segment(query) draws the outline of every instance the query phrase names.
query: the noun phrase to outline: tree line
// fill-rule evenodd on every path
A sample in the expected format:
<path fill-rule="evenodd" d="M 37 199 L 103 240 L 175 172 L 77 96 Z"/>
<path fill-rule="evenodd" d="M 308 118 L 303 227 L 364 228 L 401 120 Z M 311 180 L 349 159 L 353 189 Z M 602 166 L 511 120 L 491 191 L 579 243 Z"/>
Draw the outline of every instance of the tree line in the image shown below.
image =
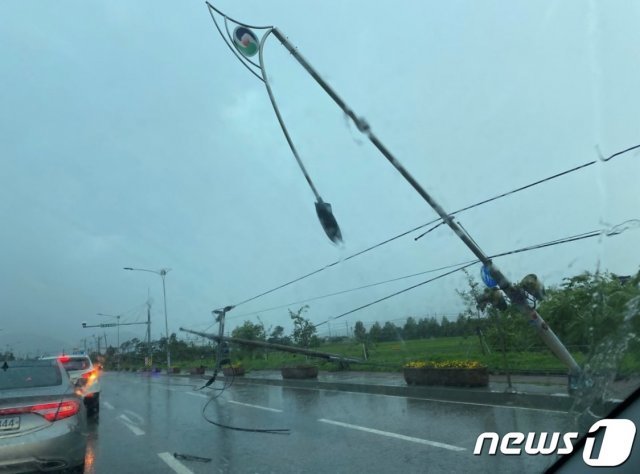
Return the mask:
<path fill-rule="evenodd" d="M 635 335 L 640 333 L 640 270 L 636 275 L 622 277 L 611 273 L 584 273 L 564 279 L 560 284 L 547 289 L 534 290 L 524 287 L 537 295 L 531 301 L 563 343 L 573 351 L 577 350 L 586 354 L 594 354 L 604 342 L 618 339 L 640 353 L 640 343 Z M 500 291 L 487 289 L 468 275 L 468 287 L 457 292 L 465 306 L 456 319 L 409 316 L 402 325 L 393 322 L 375 323 L 367 329 L 362 321 L 357 321 L 350 339 L 368 345 L 391 341 L 460 336 L 478 336 L 482 347 L 513 351 L 547 350 L 530 328 L 523 314 L 512 305 L 501 302 L 504 296 Z M 246 321 L 232 331 L 231 337 L 304 347 L 316 347 L 327 341 L 318 336 L 316 328 L 306 316 L 309 306 L 303 306 L 296 311 L 288 310 L 293 327 L 288 335 L 283 326 L 267 327 L 261 322 Z M 173 360 L 204 360 L 212 356 L 213 343 L 209 340 L 204 346 L 181 340 L 173 333 L 169 339 L 161 338 L 148 346 L 146 342 L 135 338 L 120 344 L 121 362 L 142 361 L 151 353 L 155 364 L 165 360 L 168 343 Z M 240 357 L 253 357 L 258 353 L 263 355 L 265 351 L 239 346 L 231 346 Z M 115 360 L 116 348 L 108 347 L 107 354 L 108 360 Z"/>
<path fill-rule="evenodd" d="M 614 347 L 619 344 L 637 353 L 640 349 L 639 339 L 635 336 L 640 333 L 640 271 L 634 275 L 622 276 L 605 272 L 586 272 L 563 279 L 561 283 L 546 289 L 541 286 L 534 289 L 526 286 L 531 306 L 535 308 L 563 343 L 573 351 L 578 351 L 591 356 L 605 351 L 603 345 Z M 484 288 L 469 276 L 467 289 L 458 292 L 467 307 L 462 314 L 483 331 L 490 346 L 516 351 L 526 351 L 544 347 L 540 340 L 530 328 L 526 318 L 514 305 L 507 305 L 501 292 Z"/>
<path fill-rule="evenodd" d="M 354 326 L 353 337 L 359 342 L 386 342 L 390 341 L 420 339 L 440 337 L 464 336 L 474 331 L 474 321 L 470 318 L 460 313 L 456 320 L 450 320 L 445 316 L 439 319 L 434 316 L 421 318 L 408 317 L 403 325 L 397 325 L 390 321 L 388 321 L 383 324 L 376 322 L 367 330 L 362 321 L 357 321 Z"/>

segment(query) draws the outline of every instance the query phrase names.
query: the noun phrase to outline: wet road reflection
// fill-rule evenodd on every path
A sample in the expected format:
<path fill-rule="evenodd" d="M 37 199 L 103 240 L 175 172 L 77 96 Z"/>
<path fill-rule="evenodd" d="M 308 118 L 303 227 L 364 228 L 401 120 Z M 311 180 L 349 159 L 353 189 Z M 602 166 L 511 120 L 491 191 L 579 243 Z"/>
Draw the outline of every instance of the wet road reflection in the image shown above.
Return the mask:
<path fill-rule="evenodd" d="M 88 432 L 87 447 L 85 455 L 85 473 L 92 474 L 96 472 L 95 469 L 96 452 L 98 445 L 98 435 L 99 415 L 88 419 Z"/>
<path fill-rule="evenodd" d="M 540 471 L 548 461 L 537 457 L 473 456 L 473 449 L 477 436 L 486 431 L 563 431 L 571 424 L 568 415 L 555 412 L 439 402 L 398 397 L 258 385 L 237 384 L 224 391 L 194 390 L 202 385 L 202 380 L 183 377 L 143 376 L 136 374 L 113 373 L 103 376 L 101 418 L 90 423 L 86 467 L 87 473 L 132 472 L 175 472 L 175 461 L 194 474 L 216 472 L 408 472 L 473 470 L 491 472 Z M 206 406 L 206 416 L 220 424 L 253 429 L 291 428 L 289 435 L 234 431 L 214 426 L 203 417 L 203 408 L 211 396 L 220 396 Z M 211 458 L 211 463 L 195 462 L 187 456 Z M 189 455 L 178 460 L 173 459 L 173 452 Z"/>

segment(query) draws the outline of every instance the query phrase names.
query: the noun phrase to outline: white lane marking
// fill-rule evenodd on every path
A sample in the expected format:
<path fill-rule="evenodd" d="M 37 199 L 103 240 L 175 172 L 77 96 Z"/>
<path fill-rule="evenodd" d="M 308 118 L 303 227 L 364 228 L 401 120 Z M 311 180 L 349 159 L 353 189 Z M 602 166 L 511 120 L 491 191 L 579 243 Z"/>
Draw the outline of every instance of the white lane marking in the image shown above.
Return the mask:
<path fill-rule="evenodd" d="M 227 400 L 228 403 L 254 408 L 273 412 L 282 413 L 282 410 L 258 405 L 249 404 L 232 400 Z"/>
<path fill-rule="evenodd" d="M 139 415 L 132 411 L 126 409 L 122 411 L 131 417 L 136 421 L 136 424 L 142 424 L 144 421 L 144 419 Z"/>
<path fill-rule="evenodd" d="M 133 424 L 133 422 L 125 415 L 120 415 L 119 418 L 123 424 L 129 428 L 134 434 L 138 436 L 146 434 L 145 433 L 145 432 Z"/>
<path fill-rule="evenodd" d="M 466 448 L 419 438 L 379 430 L 351 424 L 325 419 L 318 419 L 319 422 L 325 423 L 366 432 L 389 437 L 412 442 L 455 451 L 465 451 Z"/>
<path fill-rule="evenodd" d="M 364 392 L 349 391 L 333 389 L 326 389 L 303 387 L 288 387 L 286 386 L 282 388 L 286 388 L 296 390 L 323 391 L 335 393 L 354 394 L 358 395 L 382 397 L 386 397 L 401 398 L 422 401 L 441 403 L 477 406 L 515 410 L 521 410 L 536 411 L 552 413 L 568 414 L 569 412 L 565 410 L 559 410 L 536 408 L 502 405 L 471 402 L 454 401 L 429 398 L 409 397 L 401 395 L 379 394 Z M 245 385 L 250 385 L 266 387 L 283 387 L 280 386 L 247 382 L 241 382 Z"/>
<path fill-rule="evenodd" d="M 553 413 L 568 414 L 569 411 L 548 409 L 536 408 L 514 406 L 491 404 L 473 402 L 451 401 L 446 400 L 425 398 L 409 397 L 402 397 L 404 398 L 441 403 L 459 404 L 464 405 L 479 406 L 504 409 L 519 410 L 538 411 L 542 412 Z M 384 396 L 393 396 L 391 395 L 381 395 Z"/>
<path fill-rule="evenodd" d="M 173 457 L 173 455 L 167 452 L 159 453 L 158 452 L 158 456 L 174 471 L 179 474 L 194 474 L 193 472 Z"/>
<path fill-rule="evenodd" d="M 119 418 L 130 424 L 135 424 L 127 415 L 123 414 L 122 414 L 118 416 L 120 417 Z"/>
<path fill-rule="evenodd" d="M 103 406 L 104 406 L 110 410 L 113 410 L 114 408 L 114 406 L 113 406 L 109 403 L 105 401 L 102 402 Z"/>

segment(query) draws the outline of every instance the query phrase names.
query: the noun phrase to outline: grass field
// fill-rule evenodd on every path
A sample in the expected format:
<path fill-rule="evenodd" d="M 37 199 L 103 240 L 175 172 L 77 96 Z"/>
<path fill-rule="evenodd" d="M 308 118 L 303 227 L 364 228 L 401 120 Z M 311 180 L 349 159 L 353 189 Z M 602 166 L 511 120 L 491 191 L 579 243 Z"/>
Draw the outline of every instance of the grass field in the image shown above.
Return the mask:
<path fill-rule="evenodd" d="M 564 365 L 546 348 L 528 352 L 507 352 L 506 356 L 495 350 L 488 354 L 483 354 L 478 339 L 474 337 L 445 337 L 440 338 L 377 343 L 370 348 L 367 364 L 350 364 L 350 370 L 376 371 L 399 371 L 405 363 L 414 360 L 433 360 L 438 361 L 456 359 L 468 359 L 477 360 L 488 366 L 491 371 L 499 372 L 507 370 L 515 372 L 566 372 Z M 309 364 L 318 365 L 321 370 L 338 370 L 337 364 L 303 356 L 279 352 L 271 352 L 267 353 L 256 351 L 252 357 L 237 351 L 232 351 L 232 360 L 236 363 L 240 363 L 249 370 L 277 369 L 286 365 Z M 362 359 L 364 355 L 362 345 L 350 340 L 345 342 L 324 344 L 316 350 Z M 619 374 L 640 373 L 640 354 L 627 352 L 619 368 Z M 202 364 L 209 367 L 213 365 L 213 361 L 209 359 L 205 361 L 175 361 L 174 366 L 186 369 Z M 585 361 L 586 356 L 579 352 L 573 352 L 573 356 L 580 365 Z"/>

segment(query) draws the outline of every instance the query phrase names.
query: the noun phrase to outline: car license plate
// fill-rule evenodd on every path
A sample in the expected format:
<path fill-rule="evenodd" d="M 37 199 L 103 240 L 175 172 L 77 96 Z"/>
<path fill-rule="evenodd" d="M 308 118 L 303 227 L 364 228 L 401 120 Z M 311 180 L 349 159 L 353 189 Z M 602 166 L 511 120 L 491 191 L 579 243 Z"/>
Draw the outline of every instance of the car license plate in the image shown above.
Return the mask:
<path fill-rule="evenodd" d="M 20 427 L 20 417 L 16 416 L 17 417 L 4 417 L 0 418 L 0 431 L 18 430 Z"/>

